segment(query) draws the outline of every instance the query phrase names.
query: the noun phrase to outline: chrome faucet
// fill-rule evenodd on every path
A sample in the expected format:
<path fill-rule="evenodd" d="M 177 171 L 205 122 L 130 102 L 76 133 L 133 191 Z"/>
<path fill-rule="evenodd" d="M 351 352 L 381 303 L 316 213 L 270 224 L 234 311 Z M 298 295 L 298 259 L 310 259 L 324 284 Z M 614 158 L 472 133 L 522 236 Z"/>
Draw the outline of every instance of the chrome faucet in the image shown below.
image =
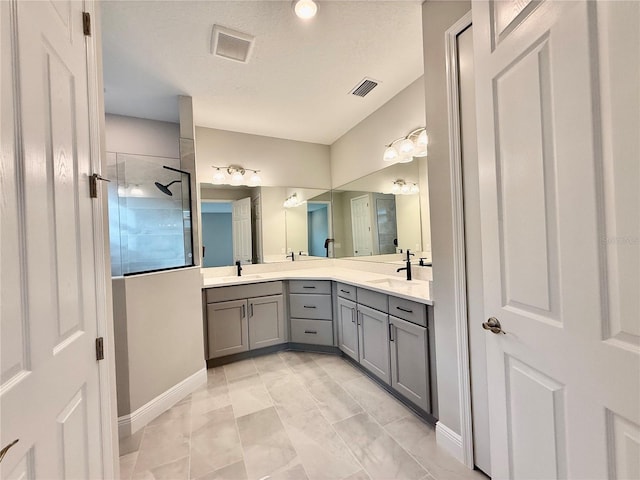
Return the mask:
<path fill-rule="evenodd" d="M 295 261 L 295 255 L 293 251 L 291 253 L 286 256 L 286 258 L 291 258 L 292 262 Z"/>
<path fill-rule="evenodd" d="M 237 276 L 239 277 L 241 276 L 241 272 L 243 269 L 243 267 L 241 265 L 241 261 L 236 261 L 235 263 L 237 270 Z"/>
<path fill-rule="evenodd" d="M 397 269 L 397 273 L 401 271 L 406 270 L 406 280 L 410 281 L 412 278 L 411 267 L 410 256 L 414 256 L 414 254 L 410 252 L 409 248 L 408 250 L 407 248 L 406 255 L 406 266 Z"/>

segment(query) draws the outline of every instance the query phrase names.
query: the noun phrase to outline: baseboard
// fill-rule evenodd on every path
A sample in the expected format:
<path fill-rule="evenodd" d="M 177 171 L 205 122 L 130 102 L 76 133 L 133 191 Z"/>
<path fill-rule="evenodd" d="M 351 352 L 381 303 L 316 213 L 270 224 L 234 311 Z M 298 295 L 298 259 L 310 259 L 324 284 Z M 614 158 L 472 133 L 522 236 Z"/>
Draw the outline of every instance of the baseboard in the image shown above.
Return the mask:
<path fill-rule="evenodd" d="M 139 408 L 130 414 L 122 416 L 118 418 L 118 428 L 119 438 L 131 436 L 158 416 L 173 406 L 178 402 L 207 382 L 207 369 L 203 368 L 194 374 L 162 393 Z"/>
<path fill-rule="evenodd" d="M 439 420 L 436 425 L 436 441 L 438 446 L 444 449 L 461 463 L 464 463 L 464 452 L 461 435 L 455 432 L 441 422 Z"/>

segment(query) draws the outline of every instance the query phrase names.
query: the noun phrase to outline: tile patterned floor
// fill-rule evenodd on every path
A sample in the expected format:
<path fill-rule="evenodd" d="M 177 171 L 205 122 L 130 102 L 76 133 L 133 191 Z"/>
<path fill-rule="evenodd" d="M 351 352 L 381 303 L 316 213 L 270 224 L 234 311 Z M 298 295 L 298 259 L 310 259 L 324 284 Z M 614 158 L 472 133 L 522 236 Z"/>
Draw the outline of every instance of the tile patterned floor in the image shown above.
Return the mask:
<path fill-rule="evenodd" d="M 163 414 L 133 436 L 121 442 L 120 470 L 123 480 L 215 480 L 267 480 L 375 480 L 379 479 L 436 480 L 486 480 L 482 474 L 467 469 L 436 446 L 434 430 L 354 367 L 338 356 L 296 352 L 281 352 L 208 370 L 208 384 Z"/>

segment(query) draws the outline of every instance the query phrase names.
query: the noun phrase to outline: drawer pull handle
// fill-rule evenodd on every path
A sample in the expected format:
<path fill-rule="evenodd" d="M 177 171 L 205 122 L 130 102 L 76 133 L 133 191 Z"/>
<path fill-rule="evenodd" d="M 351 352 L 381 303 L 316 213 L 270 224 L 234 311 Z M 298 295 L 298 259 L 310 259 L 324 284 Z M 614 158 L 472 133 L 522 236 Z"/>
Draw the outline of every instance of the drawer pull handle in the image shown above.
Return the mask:
<path fill-rule="evenodd" d="M 413 313 L 413 310 L 407 309 L 405 309 L 399 306 L 396 307 L 396 308 L 401 311 L 408 313 Z"/>
<path fill-rule="evenodd" d="M 316 306 L 310 305 L 304 305 L 304 308 L 313 309 L 317 308 Z"/>
<path fill-rule="evenodd" d="M 315 286 L 306 286 L 306 285 L 302 287 L 305 289 L 314 289 L 317 287 Z"/>
<path fill-rule="evenodd" d="M 350 291 L 342 289 L 340 290 L 342 293 L 349 294 L 350 294 Z"/>
<path fill-rule="evenodd" d="M 304 333 L 307 334 L 317 334 L 317 331 L 307 330 L 305 330 Z"/>
<path fill-rule="evenodd" d="M 394 341 L 393 334 L 393 325 L 391 322 L 389 325 L 389 338 L 392 343 Z"/>

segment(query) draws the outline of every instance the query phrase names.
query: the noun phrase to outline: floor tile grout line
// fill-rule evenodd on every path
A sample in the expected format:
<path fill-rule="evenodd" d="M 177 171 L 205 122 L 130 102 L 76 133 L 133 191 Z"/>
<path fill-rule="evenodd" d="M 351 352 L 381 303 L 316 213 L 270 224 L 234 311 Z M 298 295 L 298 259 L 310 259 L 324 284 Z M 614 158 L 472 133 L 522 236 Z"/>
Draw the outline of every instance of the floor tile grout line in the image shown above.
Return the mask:
<path fill-rule="evenodd" d="M 304 382 L 297 382 L 305 389 L 307 393 L 315 403 L 318 411 L 322 418 L 326 421 L 330 428 L 335 434 L 338 439 L 345 445 L 358 466 L 360 466 L 360 469 L 365 472 L 371 478 L 368 472 L 364 467 L 359 461 L 350 447 L 346 443 L 340 435 L 335 429 L 330 421 L 326 417 L 322 412 L 320 408 L 317 400 Z M 329 372 L 324 369 L 321 365 L 317 364 L 313 358 L 312 358 L 311 362 L 315 364 L 329 376 L 330 376 Z M 276 407 L 275 409 L 286 432 L 286 426 L 279 413 Z M 296 375 L 296 372 L 289 366 L 294 376 Z M 288 438 L 291 440 L 289 435 L 287 431 Z M 304 465 L 302 465 L 302 466 L 304 470 Z M 269 392 L 270 396 L 272 394 Z M 295 451 L 295 445 L 294 448 Z"/>

